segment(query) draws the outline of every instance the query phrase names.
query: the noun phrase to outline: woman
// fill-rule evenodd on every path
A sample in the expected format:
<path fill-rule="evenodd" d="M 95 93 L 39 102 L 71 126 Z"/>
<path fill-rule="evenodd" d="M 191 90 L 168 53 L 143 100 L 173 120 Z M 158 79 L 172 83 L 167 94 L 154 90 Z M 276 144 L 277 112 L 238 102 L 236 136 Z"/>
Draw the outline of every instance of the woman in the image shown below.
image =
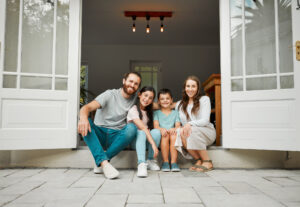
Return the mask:
<path fill-rule="evenodd" d="M 194 76 L 190 76 L 185 80 L 184 84 L 182 96 L 182 100 L 176 104 L 176 108 L 179 112 L 180 119 L 182 124 L 182 127 L 176 141 L 175 145 L 178 151 L 179 151 L 187 158 L 191 158 L 191 155 L 197 162 L 189 169 L 192 171 L 205 172 L 209 171 L 213 169 L 213 165 L 210 159 L 206 150 L 206 147 L 214 142 L 216 137 L 216 133 L 214 128 L 210 121 L 210 115 L 211 109 L 210 100 L 208 96 L 202 96 L 201 92 L 200 83 L 199 79 Z"/>

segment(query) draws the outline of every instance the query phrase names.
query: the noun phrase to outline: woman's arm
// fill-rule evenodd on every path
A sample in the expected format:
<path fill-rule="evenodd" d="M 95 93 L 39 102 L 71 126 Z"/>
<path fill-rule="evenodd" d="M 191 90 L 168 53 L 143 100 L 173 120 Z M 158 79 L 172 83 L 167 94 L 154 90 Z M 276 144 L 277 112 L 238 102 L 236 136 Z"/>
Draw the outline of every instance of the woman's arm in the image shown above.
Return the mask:
<path fill-rule="evenodd" d="M 210 119 L 211 107 L 210 100 L 208 96 L 202 96 L 200 100 L 200 107 L 199 112 L 196 117 L 196 119 L 188 122 L 190 125 L 195 126 L 206 126 L 210 123 Z"/>

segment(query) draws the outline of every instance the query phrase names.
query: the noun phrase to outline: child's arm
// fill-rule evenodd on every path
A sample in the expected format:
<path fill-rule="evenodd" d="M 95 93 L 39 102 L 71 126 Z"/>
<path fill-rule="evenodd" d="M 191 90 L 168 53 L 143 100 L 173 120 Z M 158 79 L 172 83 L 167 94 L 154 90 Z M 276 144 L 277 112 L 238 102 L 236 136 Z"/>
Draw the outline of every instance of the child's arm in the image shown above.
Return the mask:
<path fill-rule="evenodd" d="M 148 141 L 151 145 L 153 149 L 154 153 L 154 159 L 158 154 L 158 149 L 151 135 L 149 130 L 142 121 L 141 119 L 133 119 L 134 124 L 136 125 L 138 129 L 144 131 L 146 135 L 146 137 Z"/>
<path fill-rule="evenodd" d="M 158 120 L 154 120 L 154 128 L 159 129 L 161 133 L 161 134 L 163 137 L 167 136 L 167 130 L 165 128 L 161 128 L 159 124 L 159 121 Z"/>

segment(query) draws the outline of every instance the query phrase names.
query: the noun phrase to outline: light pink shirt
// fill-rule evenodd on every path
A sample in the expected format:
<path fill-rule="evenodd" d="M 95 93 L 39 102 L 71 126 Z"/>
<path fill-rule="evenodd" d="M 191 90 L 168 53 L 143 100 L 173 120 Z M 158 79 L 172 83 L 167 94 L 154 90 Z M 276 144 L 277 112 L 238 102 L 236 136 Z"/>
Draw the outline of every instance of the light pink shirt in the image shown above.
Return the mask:
<path fill-rule="evenodd" d="M 137 106 L 135 105 L 128 111 L 127 118 L 127 123 L 129 122 L 133 122 L 134 119 L 140 119 L 139 114 L 137 108 Z M 141 109 L 142 115 L 142 121 L 147 128 L 148 128 L 147 124 L 148 120 L 149 120 L 147 116 L 146 111 L 142 110 Z"/>

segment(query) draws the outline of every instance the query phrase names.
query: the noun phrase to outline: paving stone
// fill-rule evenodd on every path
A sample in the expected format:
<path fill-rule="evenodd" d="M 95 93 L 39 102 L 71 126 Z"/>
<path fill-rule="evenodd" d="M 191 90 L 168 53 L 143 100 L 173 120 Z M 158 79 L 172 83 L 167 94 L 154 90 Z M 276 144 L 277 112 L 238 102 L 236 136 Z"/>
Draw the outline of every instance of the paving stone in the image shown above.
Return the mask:
<path fill-rule="evenodd" d="M 229 195 L 229 192 L 222 186 L 204 186 L 206 187 L 201 186 L 198 186 L 194 187 L 195 191 L 201 196 L 202 195 L 207 195 L 220 194 L 224 194 Z"/>
<path fill-rule="evenodd" d="M 4 177 L 0 177 L 0 187 L 3 188 L 7 187 L 14 184 L 21 182 L 24 178 L 16 178 Z"/>
<path fill-rule="evenodd" d="M 298 181 L 300 182 L 300 176 L 290 176 L 289 178 L 293 180 Z"/>
<path fill-rule="evenodd" d="M 164 172 L 160 171 L 159 170 L 158 175 L 160 179 L 169 178 L 175 178 L 175 179 L 180 177 L 184 177 L 182 173 L 180 172 Z"/>
<path fill-rule="evenodd" d="M 13 203 L 15 204 L 10 204 L 4 206 L 6 207 L 44 207 L 45 204 L 19 204 Z"/>
<path fill-rule="evenodd" d="M 175 204 L 171 203 L 173 204 L 127 204 L 126 207 L 204 207 L 204 205 L 200 204 L 186 204 L 188 203 L 180 204 Z"/>
<path fill-rule="evenodd" d="M 155 184 L 150 184 L 152 183 L 146 184 L 145 184 L 141 182 L 136 183 L 128 182 L 119 182 L 116 180 L 106 180 L 105 182 L 100 188 L 97 192 L 98 193 L 118 194 L 157 194 L 162 193 L 161 187 L 159 183 Z"/>
<path fill-rule="evenodd" d="M 163 190 L 165 201 L 165 203 L 202 203 L 202 202 L 196 193 L 193 189 L 194 188 L 164 188 Z"/>
<path fill-rule="evenodd" d="M 264 177 L 284 177 L 295 176 L 299 176 L 300 174 L 300 170 L 283 170 L 285 169 L 271 170 L 265 169 L 263 170 L 253 170 L 253 172 L 257 175 Z"/>
<path fill-rule="evenodd" d="M 126 194 L 110 195 L 112 194 L 97 194 L 90 200 L 89 200 L 86 206 L 87 207 L 97 207 L 101 206 L 114 207 L 124 207 L 127 199 L 128 197 L 128 195 Z"/>
<path fill-rule="evenodd" d="M 288 207 L 300 207 L 300 202 L 284 202 L 284 204 Z"/>
<path fill-rule="evenodd" d="M 89 188 L 87 187 L 97 188 L 99 187 L 104 183 L 105 179 L 106 178 L 98 177 L 81 177 L 81 178 L 71 185 L 70 187 L 75 188 L 85 187 Z"/>
<path fill-rule="evenodd" d="M 296 181 L 291 179 L 287 177 L 265 177 L 265 179 L 266 179 L 281 186 L 300 186 L 300 181 Z"/>
<path fill-rule="evenodd" d="M 6 177 L 12 178 L 16 178 L 23 177 L 21 178 L 30 177 L 39 173 L 45 170 L 46 169 L 23 169 L 19 170 L 16 172 Z"/>
<path fill-rule="evenodd" d="M 284 202 L 300 202 L 300 187 L 276 187 L 278 188 L 271 187 L 266 187 L 264 188 L 260 188 L 260 192 L 261 191 L 276 200 Z"/>
<path fill-rule="evenodd" d="M 164 202 L 163 195 L 161 194 L 137 194 L 139 195 L 133 194 L 135 195 L 129 195 L 127 203 L 137 203 L 142 204 L 155 203 L 159 203 L 163 204 Z"/>
<path fill-rule="evenodd" d="M 32 190 L 33 189 L 38 187 L 44 184 L 44 182 L 42 181 L 33 181 L 29 182 L 27 181 L 23 181 L 17 184 L 13 185 L 12 185 L 0 191 L 0 195 L 21 195 L 26 193 Z"/>
<path fill-rule="evenodd" d="M 220 182 L 220 184 L 226 188 L 230 193 L 235 194 L 260 194 L 260 190 L 259 192 L 258 189 L 257 189 L 244 182 Z"/>
<path fill-rule="evenodd" d="M 0 206 L 1 206 L 16 199 L 18 196 L 21 196 L 19 195 L 0 195 Z"/>
<path fill-rule="evenodd" d="M 35 180 L 46 181 L 55 180 L 59 178 L 60 177 L 64 176 L 64 173 L 69 170 L 67 169 L 47 169 L 29 178 L 26 179 L 31 180 Z"/>
<path fill-rule="evenodd" d="M 255 206 L 262 207 L 283 207 L 285 206 L 276 201 L 264 195 L 258 195 L 254 194 L 250 195 L 244 194 L 237 194 L 229 195 L 221 194 L 218 194 L 214 195 L 202 195 L 200 196 L 205 206 L 212 207 L 251 207 Z"/>
<path fill-rule="evenodd" d="M 0 177 L 3 177 L 8 176 L 20 170 L 21 169 L 0 169 Z"/>
<path fill-rule="evenodd" d="M 141 182 L 145 183 L 152 182 L 160 182 L 160 179 L 157 171 L 148 171 L 148 176 L 146 178 L 142 178 L 138 177 L 137 178 L 136 171 L 133 177 L 133 181 L 134 183 Z"/>
<path fill-rule="evenodd" d="M 199 172 L 197 172 L 191 171 L 187 169 L 183 169 L 182 168 L 181 173 L 184 177 L 208 177 L 209 175 L 205 173 Z"/>
<path fill-rule="evenodd" d="M 175 187 L 173 188 L 181 187 L 185 187 L 202 186 L 220 186 L 220 184 L 211 178 L 209 177 L 186 177 L 170 178 L 167 177 L 159 179 L 161 180 L 162 187 Z"/>

